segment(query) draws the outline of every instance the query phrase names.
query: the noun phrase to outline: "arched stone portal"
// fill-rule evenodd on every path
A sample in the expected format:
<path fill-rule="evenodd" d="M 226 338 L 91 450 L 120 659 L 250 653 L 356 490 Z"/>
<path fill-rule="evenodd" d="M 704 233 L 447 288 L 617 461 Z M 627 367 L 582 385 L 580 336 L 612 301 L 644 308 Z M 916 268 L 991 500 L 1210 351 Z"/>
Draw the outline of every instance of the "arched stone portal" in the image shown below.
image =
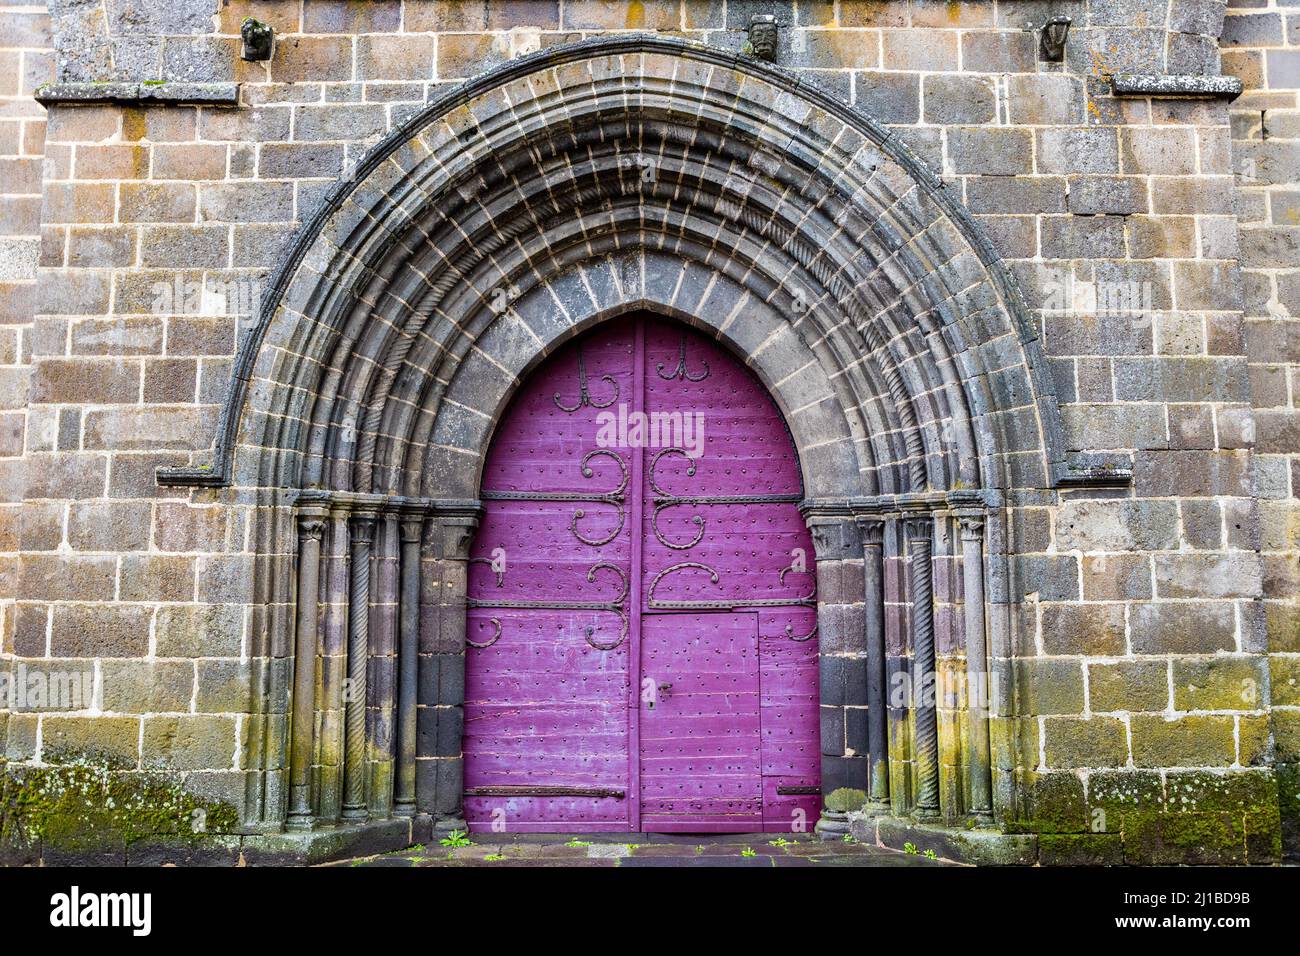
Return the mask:
<path fill-rule="evenodd" d="M 250 822 L 297 828 L 428 815 L 447 827 L 461 822 L 466 560 L 478 518 L 483 457 L 503 410 L 528 372 L 569 339 L 611 317 L 644 308 L 687 322 L 741 356 L 778 403 L 798 450 L 818 565 L 823 789 L 863 787 L 875 811 L 959 823 L 1003 818 L 1012 804 L 1015 735 L 1003 731 L 1010 712 L 1003 502 L 1051 489 L 1063 466 L 1056 403 L 1017 291 L 979 227 L 898 139 L 861 113 L 776 68 L 671 39 L 631 35 L 574 44 L 515 61 L 447 93 L 384 140 L 336 190 L 290 251 L 257 326 L 246 337 L 211 465 L 159 474 L 165 483 L 231 484 L 261 505 L 256 529 L 260 615 L 250 656 L 264 666 L 248 746 Z M 886 690 L 964 673 L 994 675 L 990 723 L 955 681 L 932 693 L 886 695 Z"/>

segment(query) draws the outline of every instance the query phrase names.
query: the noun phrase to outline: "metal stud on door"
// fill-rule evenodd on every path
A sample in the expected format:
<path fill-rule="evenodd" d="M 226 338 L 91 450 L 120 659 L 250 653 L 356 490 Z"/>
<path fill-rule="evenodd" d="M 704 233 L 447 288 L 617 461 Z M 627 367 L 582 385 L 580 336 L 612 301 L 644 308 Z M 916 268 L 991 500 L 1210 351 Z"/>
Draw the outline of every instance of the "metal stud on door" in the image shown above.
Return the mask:
<path fill-rule="evenodd" d="M 483 479 L 484 514 L 471 567 L 466 703 L 466 810 L 472 829 L 730 831 L 806 829 L 817 816 L 819 763 L 815 613 L 811 541 L 796 508 L 802 492 L 793 446 L 779 414 L 755 378 L 719 346 L 673 322 L 637 317 L 606 326 L 553 357 L 526 385 L 497 431 Z"/>

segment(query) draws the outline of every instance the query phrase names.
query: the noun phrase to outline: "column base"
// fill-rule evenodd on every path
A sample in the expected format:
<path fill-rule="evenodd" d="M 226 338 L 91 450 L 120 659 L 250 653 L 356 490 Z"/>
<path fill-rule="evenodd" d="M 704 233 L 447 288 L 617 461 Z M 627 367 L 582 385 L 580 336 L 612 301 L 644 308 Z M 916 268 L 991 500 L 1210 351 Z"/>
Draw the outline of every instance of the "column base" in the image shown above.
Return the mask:
<path fill-rule="evenodd" d="M 468 824 L 462 816 L 440 818 L 433 822 L 432 826 L 433 834 L 437 836 L 445 835 L 455 831 L 468 832 Z"/>
<path fill-rule="evenodd" d="M 869 801 L 860 812 L 866 816 L 875 817 L 892 815 L 893 810 L 892 805 L 886 800 Z"/>
<path fill-rule="evenodd" d="M 284 826 L 284 831 L 297 833 L 313 831 L 320 827 L 320 822 L 315 818 L 309 815 L 291 815 L 286 820 Z"/>
<path fill-rule="evenodd" d="M 850 822 L 848 813 L 823 810 L 822 814 L 814 828 L 814 832 L 821 840 L 830 840 L 841 839 L 845 836 L 850 834 Z"/>

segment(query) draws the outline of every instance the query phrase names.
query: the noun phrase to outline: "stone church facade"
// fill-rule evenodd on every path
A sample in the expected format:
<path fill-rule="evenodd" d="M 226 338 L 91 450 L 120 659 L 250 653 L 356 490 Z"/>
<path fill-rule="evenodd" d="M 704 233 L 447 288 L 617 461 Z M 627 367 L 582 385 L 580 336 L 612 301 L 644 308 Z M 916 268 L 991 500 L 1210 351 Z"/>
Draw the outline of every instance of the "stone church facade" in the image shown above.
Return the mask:
<path fill-rule="evenodd" d="M 800 508 L 815 550 L 817 774 L 791 793 L 862 790 L 858 811 L 826 810 L 820 826 L 979 863 L 1274 863 L 1300 846 L 1300 216 L 1300 9 L 1283 0 L 889 0 L 882 2 L 340 0 L 54 0 L 0 6 L 0 850 L 6 862 L 308 860 L 421 842 L 466 823 L 466 673 L 478 651 L 473 566 L 483 561 L 484 467 L 498 424 L 546 358 L 637 312 L 680 323 L 724 348 L 758 378 L 783 416 L 803 475 Z M 500 794 L 550 799 L 521 773 Z"/>

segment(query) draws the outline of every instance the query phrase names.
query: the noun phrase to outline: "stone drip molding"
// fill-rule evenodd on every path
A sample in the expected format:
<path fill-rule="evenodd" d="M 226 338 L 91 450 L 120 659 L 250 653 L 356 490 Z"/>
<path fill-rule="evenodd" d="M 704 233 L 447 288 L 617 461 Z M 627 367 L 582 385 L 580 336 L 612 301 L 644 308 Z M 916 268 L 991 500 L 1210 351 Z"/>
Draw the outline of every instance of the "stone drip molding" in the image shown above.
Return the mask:
<path fill-rule="evenodd" d="M 239 84 L 231 82 L 223 83 L 206 83 L 167 81 L 146 81 L 142 82 L 80 82 L 43 85 L 34 92 L 35 101 L 46 107 L 58 104 L 93 104 L 108 103 L 128 105 L 144 104 L 177 105 L 237 106 L 239 102 Z"/>
<path fill-rule="evenodd" d="M 1203 99 L 1208 98 L 1234 100 L 1243 93 L 1243 83 L 1239 78 L 1227 76 L 1186 75 L 1174 74 L 1116 74 L 1111 81 L 1112 93 L 1117 96 Z"/>

